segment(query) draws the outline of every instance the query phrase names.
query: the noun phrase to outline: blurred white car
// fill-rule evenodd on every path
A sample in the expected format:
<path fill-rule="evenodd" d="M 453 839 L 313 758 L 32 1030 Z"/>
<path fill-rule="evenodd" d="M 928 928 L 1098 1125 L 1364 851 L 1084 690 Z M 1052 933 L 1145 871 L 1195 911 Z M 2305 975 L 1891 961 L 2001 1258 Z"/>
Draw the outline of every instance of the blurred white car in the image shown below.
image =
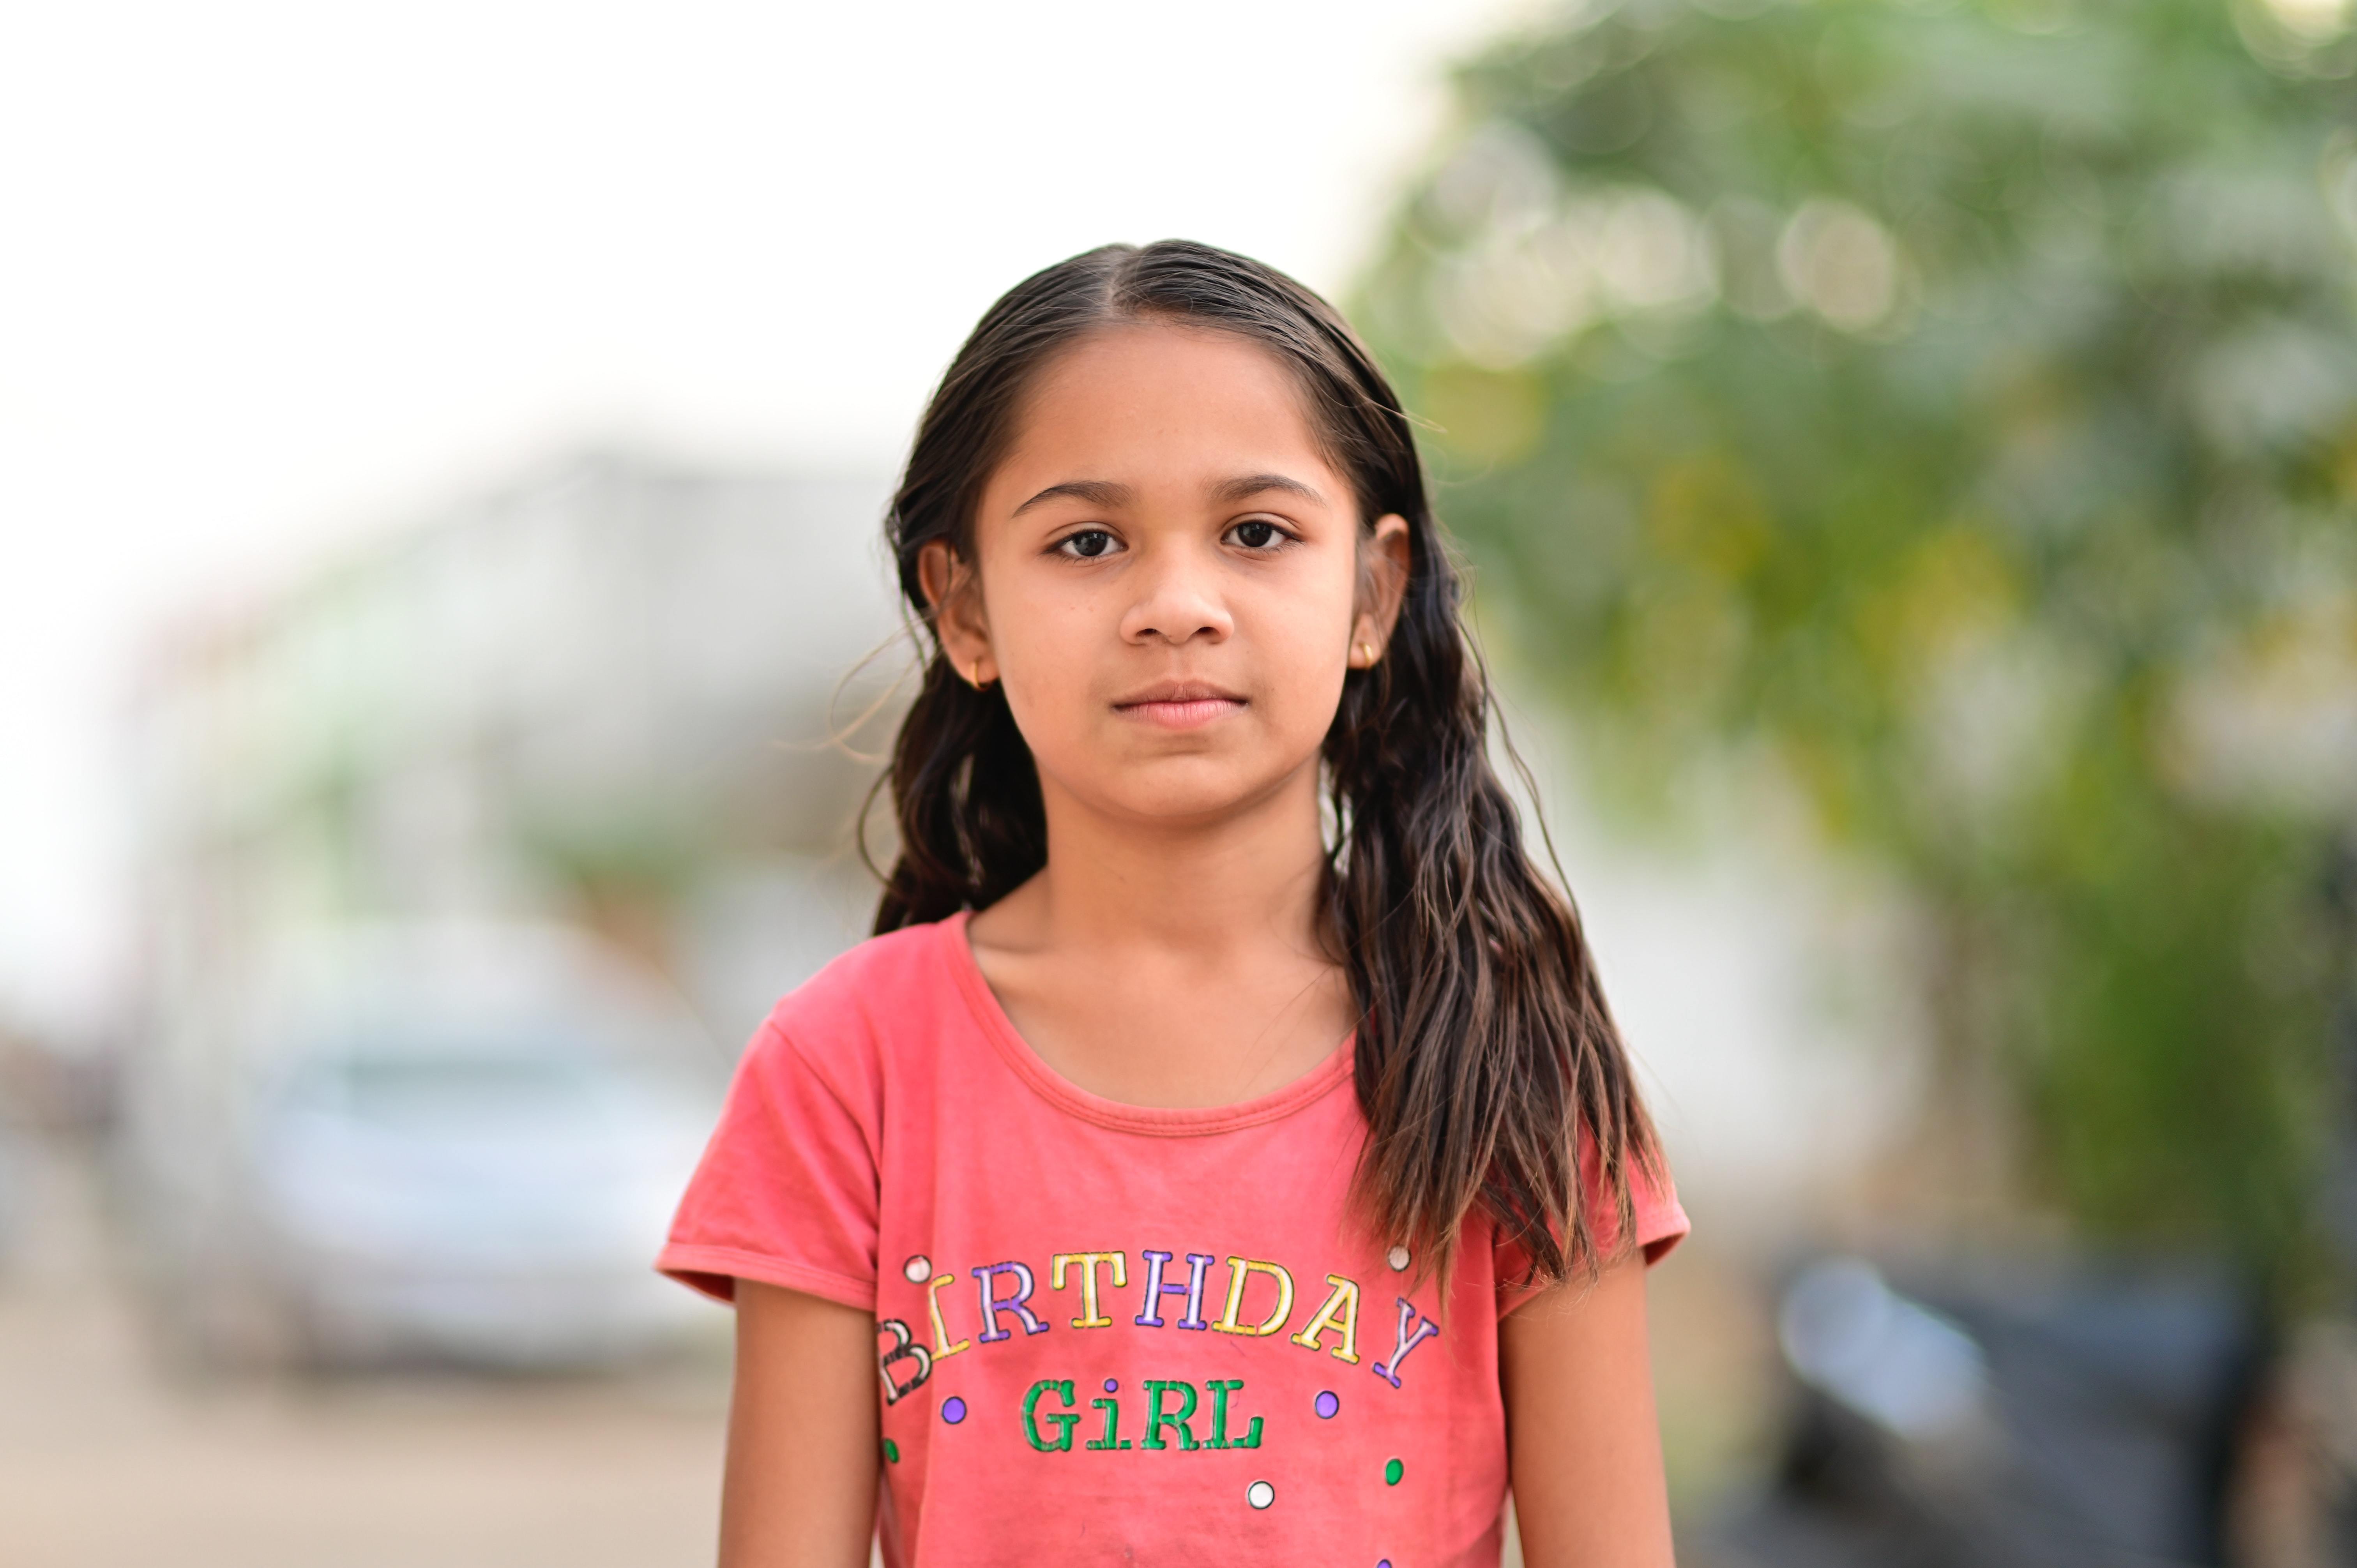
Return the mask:
<path fill-rule="evenodd" d="M 221 1356 L 346 1363 L 422 1357 L 512 1366 L 574 1364 L 630 1357 L 662 1347 L 700 1320 L 697 1303 L 651 1272 L 651 1260 L 713 1122 L 726 1066 L 679 1004 L 625 958 L 565 929 L 472 924 L 351 930 L 313 939 L 274 973 L 215 1049 L 188 1052 L 141 1122 L 167 1282 L 161 1303 L 198 1347 Z"/>

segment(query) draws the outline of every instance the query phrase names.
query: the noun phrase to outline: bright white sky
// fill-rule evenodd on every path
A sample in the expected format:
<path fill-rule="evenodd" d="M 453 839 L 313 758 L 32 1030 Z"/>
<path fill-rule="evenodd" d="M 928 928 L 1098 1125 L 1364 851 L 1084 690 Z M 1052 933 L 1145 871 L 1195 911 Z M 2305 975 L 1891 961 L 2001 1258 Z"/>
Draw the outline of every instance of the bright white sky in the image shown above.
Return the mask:
<path fill-rule="evenodd" d="M 1440 124 L 1442 63 L 1529 0 L 1192 0 L 1181 7 L 1072 3 L 842 5 L 405 0 L 403 5 L 0 3 L 0 1015 L 70 1023 L 99 996 L 118 954 L 125 886 L 113 725 L 140 648 L 173 619 L 265 588 L 361 532 L 578 439 L 616 434 L 686 450 L 887 466 L 944 360 L 990 297 L 1035 267 L 1103 240 L 1196 236 L 1258 254 L 1329 290 L 1346 284 L 1397 181 Z"/>

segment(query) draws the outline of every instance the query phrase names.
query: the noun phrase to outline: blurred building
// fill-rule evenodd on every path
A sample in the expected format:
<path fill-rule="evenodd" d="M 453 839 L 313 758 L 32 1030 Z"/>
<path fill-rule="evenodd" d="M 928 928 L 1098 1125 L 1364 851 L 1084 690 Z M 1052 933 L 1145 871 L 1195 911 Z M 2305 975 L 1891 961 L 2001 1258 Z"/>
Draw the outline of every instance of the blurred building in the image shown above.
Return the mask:
<path fill-rule="evenodd" d="M 625 453 L 565 460 L 404 530 L 184 639 L 156 661 L 131 714 L 146 1006 L 123 1062 L 121 1152 L 148 1298 L 171 1342 L 212 1364 L 354 1362 L 423 1353 L 478 1363 L 543 1364 L 628 1357 L 691 1331 L 704 1316 L 647 1265 L 710 1124 L 728 1055 L 775 999 L 856 938 L 872 890 L 852 848 L 854 822 L 873 768 L 833 737 L 892 694 L 894 616 L 877 542 L 882 482 L 693 468 Z"/>
<path fill-rule="evenodd" d="M 885 690 L 901 664 L 877 524 L 887 489 L 882 479 L 699 469 L 629 453 L 598 452 L 559 462 L 418 523 L 185 639 L 156 660 L 135 703 L 131 727 L 148 984 L 155 1010 L 179 1012 L 244 974 L 280 933 L 359 918 L 555 915 L 585 922 L 671 972 L 719 1033 L 739 1039 L 769 1002 L 844 943 L 859 917 L 851 821 L 871 772 L 827 737 Z M 864 681 L 845 678 L 881 647 Z"/>

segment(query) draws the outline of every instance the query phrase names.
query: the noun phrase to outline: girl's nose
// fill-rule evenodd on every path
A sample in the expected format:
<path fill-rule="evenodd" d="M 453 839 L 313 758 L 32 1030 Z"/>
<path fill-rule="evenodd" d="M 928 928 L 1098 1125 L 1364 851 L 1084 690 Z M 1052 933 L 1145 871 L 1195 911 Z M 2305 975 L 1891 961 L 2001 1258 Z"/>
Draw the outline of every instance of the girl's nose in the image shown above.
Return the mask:
<path fill-rule="evenodd" d="M 1144 590 L 1124 615 L 1121 629 L 1125 640 L 1139 643 L 1159 639 L 1176 648 L 1200 638 L 1214 642 L 1222 641 L 1233 631 L 1232 618 L 1216 590 L 1216 564 L 1195 559 L 1193 552 L 1165 549 L 1139 564 L 1146 569 L 1132 579 Z"/>

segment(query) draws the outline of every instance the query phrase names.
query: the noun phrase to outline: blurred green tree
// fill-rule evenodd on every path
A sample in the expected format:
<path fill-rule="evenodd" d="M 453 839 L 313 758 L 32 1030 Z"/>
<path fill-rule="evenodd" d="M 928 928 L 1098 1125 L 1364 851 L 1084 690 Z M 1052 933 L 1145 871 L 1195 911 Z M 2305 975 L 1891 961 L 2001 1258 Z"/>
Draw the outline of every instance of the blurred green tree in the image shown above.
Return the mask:
<path fill-rule="evenodd" d="M 2357 46 L 2345 0 L 1634 0 L 1573 6 L 1477 56 L 1456 73 L 1457 128 L 1403 203 L 1361 289 L 1358 314 L 1434 435 L 1444 511 L 1468 546 L 1501 650 L 1577 714 L 1608 792 L 1641 797 L 1696 765 L 1760 768 L 1803 801 L 1828 840 L 1892 869 L 1924 911 L 1926 996 L 1948 1082 L 1995 1063 L 2008 1091 L 2016 1178 L 2098 1239 L 2232 1247 L 2281 1280 L 2314 1276 L 2310 1195 L 2325 1119 L 2328 1018 L 2347 947 L 2322 888 L 2357 800 Z"/>

